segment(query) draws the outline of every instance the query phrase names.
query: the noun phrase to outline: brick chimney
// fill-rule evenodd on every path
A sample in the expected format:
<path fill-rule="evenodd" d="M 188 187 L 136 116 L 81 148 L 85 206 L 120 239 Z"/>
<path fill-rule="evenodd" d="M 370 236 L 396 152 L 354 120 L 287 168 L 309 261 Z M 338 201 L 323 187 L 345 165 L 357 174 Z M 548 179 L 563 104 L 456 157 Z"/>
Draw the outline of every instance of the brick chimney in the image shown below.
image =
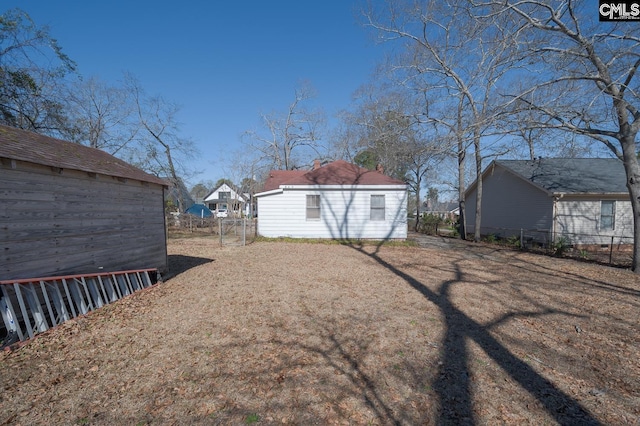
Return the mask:
<path fill-rule="evenodd" d="M 314 162 L 313 169 L 311 170 L 316 170 L 320 168 L 321 166 L 321 161 L 318 159 L 314 160 Z"/>
<path fill-rule="evenodd" d="M 384 169 L 382 164 L 380 163 L 378 163 L 376 167 L 376 171 L 380 173 L 380 174 L 384 174 Z"/>

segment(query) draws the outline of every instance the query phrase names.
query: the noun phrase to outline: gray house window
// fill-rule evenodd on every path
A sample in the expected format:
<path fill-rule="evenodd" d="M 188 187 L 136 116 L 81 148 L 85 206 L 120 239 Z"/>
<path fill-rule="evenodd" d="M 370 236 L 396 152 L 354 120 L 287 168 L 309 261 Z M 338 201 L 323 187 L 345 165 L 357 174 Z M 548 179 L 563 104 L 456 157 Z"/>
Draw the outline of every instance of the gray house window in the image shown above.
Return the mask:
<path fill-rule="evenodd" d="M 385 195 L 371 195 L 371 203 L 370 219 L 373 221 L 385 221 Z"/>
<path fill-rule="evenodd" d="M 320 195 L 306 195 L 306 220 L 313 219 L 320 219 Z"/>
<path fill-rule="evenodd" d="M 601 202 L 600 225 L 600 230 L 614 230 L 615 226 L 615 201 L 611 200 L 603 200 Z"/>

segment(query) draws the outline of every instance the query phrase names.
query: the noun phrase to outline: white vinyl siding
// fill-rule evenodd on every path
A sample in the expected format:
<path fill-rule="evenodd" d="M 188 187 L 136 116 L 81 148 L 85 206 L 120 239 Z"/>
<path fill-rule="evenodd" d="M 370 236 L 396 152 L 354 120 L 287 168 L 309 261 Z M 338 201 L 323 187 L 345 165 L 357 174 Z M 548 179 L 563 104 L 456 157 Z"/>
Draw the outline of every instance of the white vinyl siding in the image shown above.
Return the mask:
<path fill-rule="evenodd" d="M 306 220 L 320 220 L 321 214 L 320 195 L 306 195 Z"/>
<path fill-rule="evenodd" d="M 632 244 L 633 228 L 633 218 L 630 200 L 603 200 L 585 196 L 568 196 L 559 201 L 557 207 L 557 234 L 565 236 L 574 244 L 610 244 L 612 236 L 616 242 Z M 608 201 L 616 203 L 611 220 L 614 229 L 604 229 L 602 222 L 602 201 Z M 617 237 L 625 237 L 620 239 Z"/>
<path fill-rule="evenodd" d="M 258 196 L 258 232 L 261 236 L 274 237 L 353 239 L 404 239 L 407 235 L 407 192 L 403 187 L 384 189 L 371 186 L 323 189 L 304 189 L 290 188 Z M 385 199 L 385 220 L 375 221 L 370 220 L 371 195 L 383 195 Z M 320 199 L 321 220 L 307 220 L 307 195 L 318 195 Z"/>

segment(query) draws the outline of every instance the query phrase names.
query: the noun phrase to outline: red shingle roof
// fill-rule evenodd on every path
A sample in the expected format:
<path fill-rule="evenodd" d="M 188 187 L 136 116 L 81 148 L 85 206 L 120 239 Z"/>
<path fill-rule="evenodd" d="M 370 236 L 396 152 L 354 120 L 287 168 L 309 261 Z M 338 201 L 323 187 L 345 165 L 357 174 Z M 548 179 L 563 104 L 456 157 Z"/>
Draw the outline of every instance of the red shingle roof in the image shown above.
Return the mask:
<path fill-rule="evenodd" d="M 308 171 L 298 170 L 271 170 L 269 175 L 264 185 L 263 191 L 268 191 L 276 189 L 285 182 L 294 178 L 308 173 Z"/>
<path fill-rule="evenodd" d="M 377 171 L 372 171 L 347 162 L 342 160 L 337 160 L 322 167 L 309 171 L 302 171 L 298 170 L 290 171 L 285 171 L 277 170 L 271 171 L 265 183 L 263 191 L 267 191 L 277 189 L 282 185 L 405 185 L 403 181 L 387 176 Z"/>
<path fill-rule="evenodd" d="M 154 183 L 167 186 L 167 182 L 125 162 L 101 150 L 49 137 L 28 131 L 7 126 L 0 125 L 0 157 L 28 162 L 57 168 L 78 170 L 93 173 Z"/>

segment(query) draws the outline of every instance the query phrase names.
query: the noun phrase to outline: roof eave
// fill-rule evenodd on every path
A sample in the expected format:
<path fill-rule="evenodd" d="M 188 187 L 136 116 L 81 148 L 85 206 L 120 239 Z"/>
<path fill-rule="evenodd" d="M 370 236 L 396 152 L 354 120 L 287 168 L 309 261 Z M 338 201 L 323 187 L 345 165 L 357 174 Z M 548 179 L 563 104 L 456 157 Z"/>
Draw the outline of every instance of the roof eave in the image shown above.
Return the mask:
<path fill-rule="evenodd" d="M 346 185 L 334 184 L 329 185 L 315 184 L 307 184 L 303 185 L 291 184 L 284 184 L 280 185 L 280 189 L 310 190 L 327 189 L 335 190 L 352 189 L 378 189 L 401 190 L 407 190 L 407 184 L 399 184 L 395 185 L 387 184 L 350 184 Z"/>
<path fill-rule="evenodd" d="M 283 189 L 279 188 L 278 189 L 270 190 L 255 194 L 254 197 L 255 198 L 277 194 L 283 192 Z"/>

